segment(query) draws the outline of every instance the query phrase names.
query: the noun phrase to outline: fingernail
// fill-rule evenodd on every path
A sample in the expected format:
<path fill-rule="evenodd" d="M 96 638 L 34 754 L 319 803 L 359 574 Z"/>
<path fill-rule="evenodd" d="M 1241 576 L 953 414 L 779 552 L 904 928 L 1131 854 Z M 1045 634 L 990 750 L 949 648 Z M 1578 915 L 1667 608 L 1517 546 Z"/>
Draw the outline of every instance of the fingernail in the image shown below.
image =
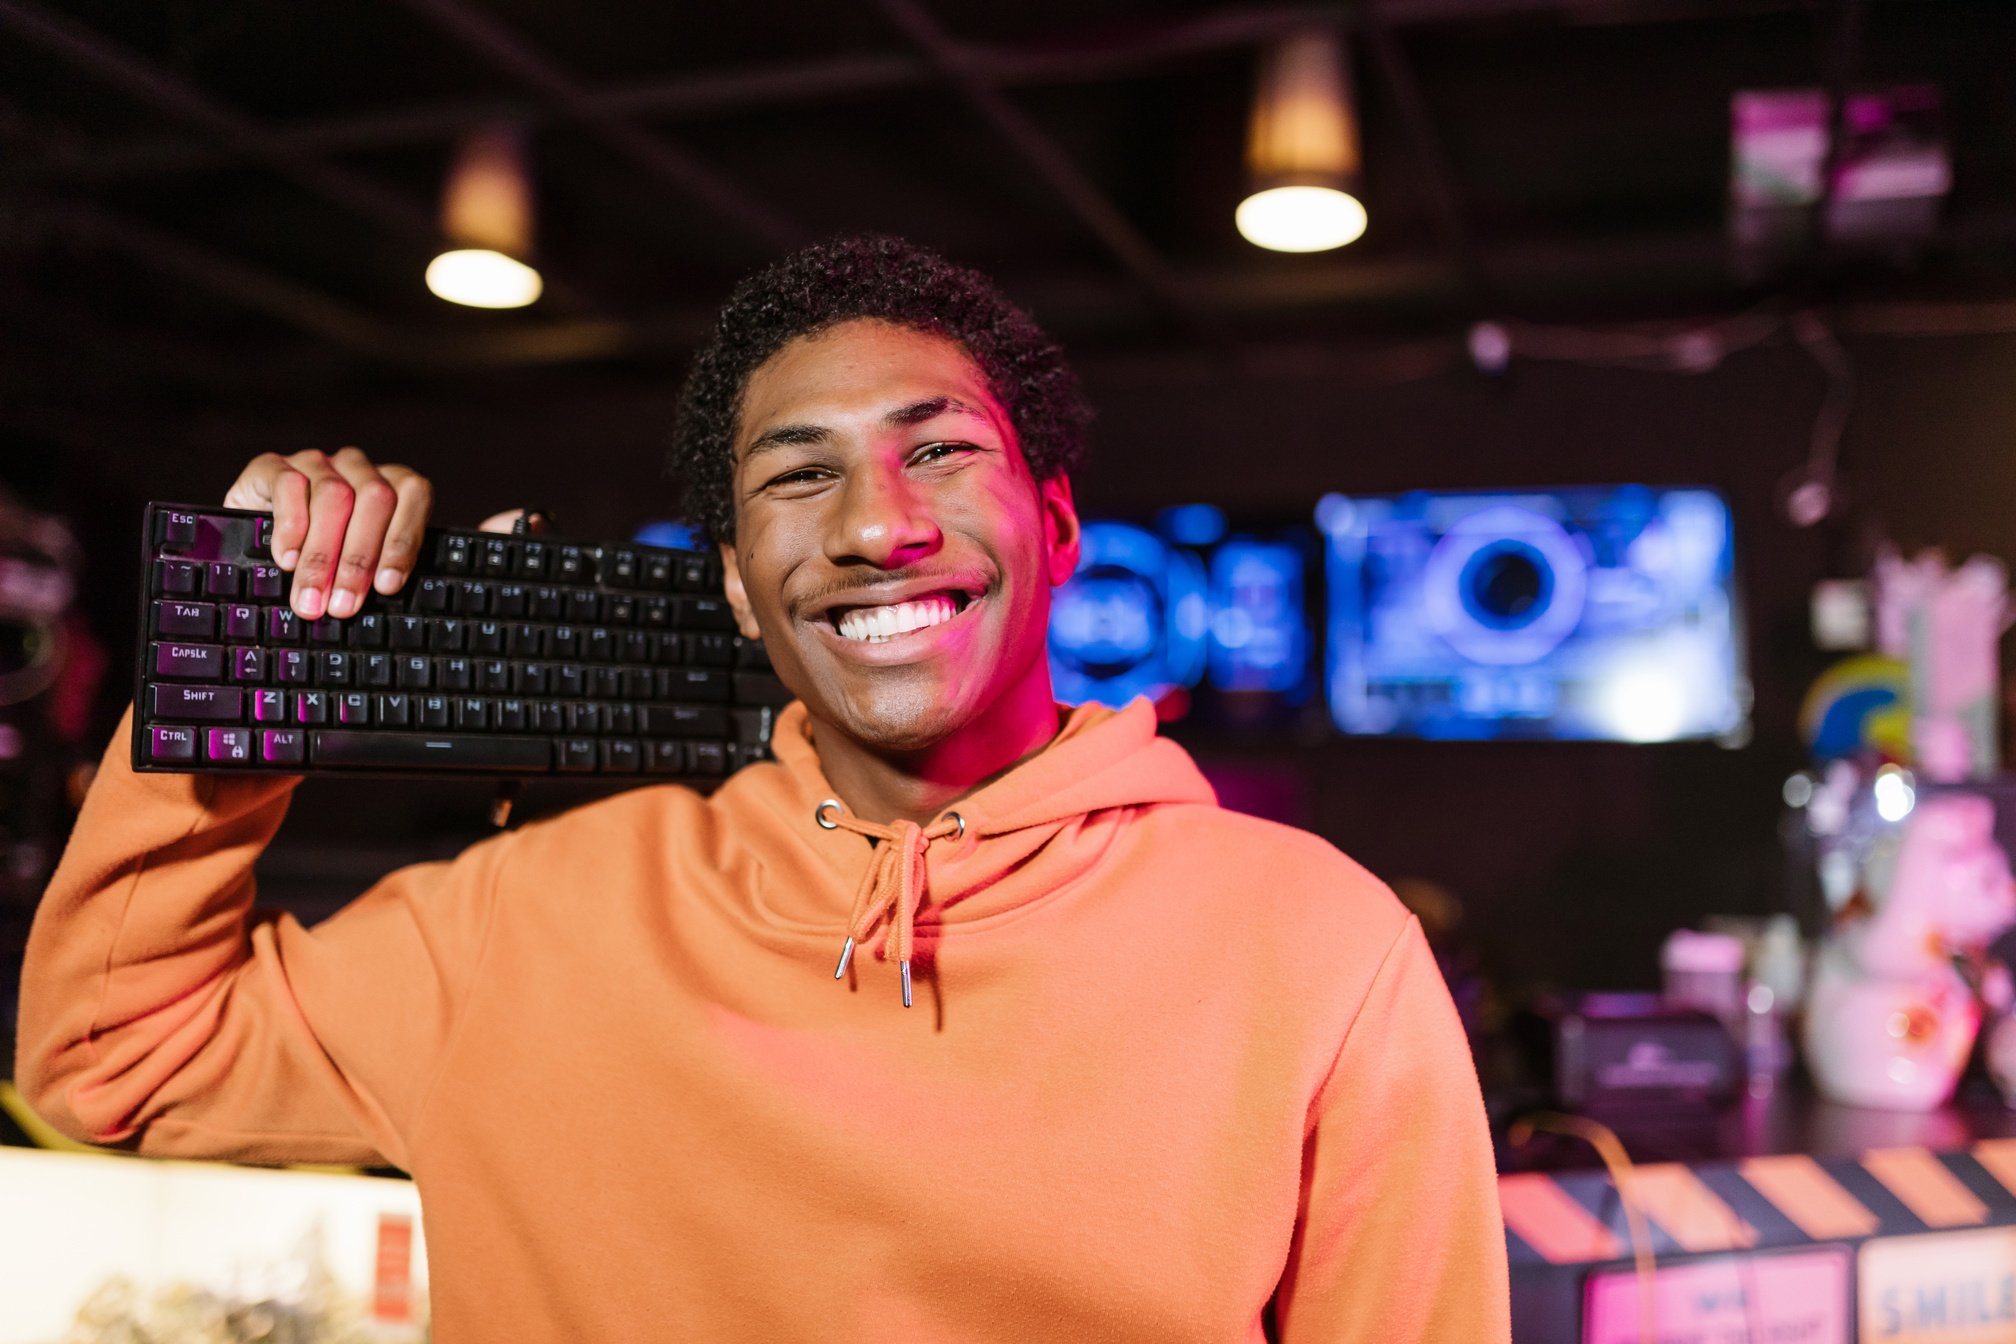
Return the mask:
<path fill-rule="evenodd" d="M 281 568 L 291 570 L 297 562 L 300 554 L 299 548 L 288 550 L 278 558 L 278 563 Z"/>
<path fill-rule="evenodd" d="M 376 587 L 380 593 L 389 595 L 397 591 L 401 578 L 400 572 L 393 568 L 387 567 L 379 570 L 376 576 Z"/>
<path fill-rule="evenodd" d="M 298 595 L 295 605 L 301 615 L 310 619 L 319 618 L 322 614 L 322 592 L 317 588 L 310 587 L 302 590 Z"/>
<path fill-rule="evenodd" d="M 329 609 L 331 615 L 341 618 L 352 614 L 357 604 L 357 596 L 347 589 L 338 589 L 331 595 Z"/>

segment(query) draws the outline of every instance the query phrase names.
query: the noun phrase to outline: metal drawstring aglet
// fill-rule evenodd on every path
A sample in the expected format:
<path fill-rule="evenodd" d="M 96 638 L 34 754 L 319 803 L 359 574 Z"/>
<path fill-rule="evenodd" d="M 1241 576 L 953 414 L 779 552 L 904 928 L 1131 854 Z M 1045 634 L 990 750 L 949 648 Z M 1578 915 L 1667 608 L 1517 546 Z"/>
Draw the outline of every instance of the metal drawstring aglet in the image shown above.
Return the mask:
<path fill-rule="evenodd" d="M 911 968 L 909 960 L 902 960 L 900 964 L 900 970 L 903 1005 L 907 1008 L 912 1007 L 912 991 Z"/>
<path fill-rule="evenodd" d="M 845 974 L 855 947 L 855 939 L 850 935 L 846 940 L 834 976 L 836 980 L 842 979 Z"/>

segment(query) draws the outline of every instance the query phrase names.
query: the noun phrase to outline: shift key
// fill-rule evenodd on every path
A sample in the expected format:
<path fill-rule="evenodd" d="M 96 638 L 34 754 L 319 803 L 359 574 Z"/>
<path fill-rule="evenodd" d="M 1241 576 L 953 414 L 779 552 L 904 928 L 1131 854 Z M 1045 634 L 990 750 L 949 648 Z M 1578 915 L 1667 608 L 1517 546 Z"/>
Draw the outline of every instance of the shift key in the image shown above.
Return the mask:
<path fill-rule="evenodd" d="M 158 642 L 153 645 L 155 655 L 154 664 L 157 675 L 180 679 L 222 681 L 225 675 L 224 647 L 220 645 L 188 644 Z"/>
<path fill-rule="evenodd" d="M 242 721 L 244 691 L 237 687 L 156 684 L 152 688 L 151 717 L 158 720 L 223 722 L 237 723 Z"/>

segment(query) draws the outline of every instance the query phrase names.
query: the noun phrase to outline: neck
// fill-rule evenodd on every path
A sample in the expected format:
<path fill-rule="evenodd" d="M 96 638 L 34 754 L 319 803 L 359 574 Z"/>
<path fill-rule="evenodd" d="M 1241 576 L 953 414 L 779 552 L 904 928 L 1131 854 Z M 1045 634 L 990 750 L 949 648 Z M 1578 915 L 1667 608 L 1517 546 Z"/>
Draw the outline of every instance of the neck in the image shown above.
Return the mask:
<path fill-rule="evenodd" d="M 951 736 L 922 750 L 898 753 L 878 751 L 814 719 L 812 728 L 822 770 L 846 806 L 857 816 L 885 824 L 903 818 L 924 825 L 960 799 L 966 797 L 1046 747 L 1060 729 L 1046 666 L 1040 676 L 1026 678 Z"/>

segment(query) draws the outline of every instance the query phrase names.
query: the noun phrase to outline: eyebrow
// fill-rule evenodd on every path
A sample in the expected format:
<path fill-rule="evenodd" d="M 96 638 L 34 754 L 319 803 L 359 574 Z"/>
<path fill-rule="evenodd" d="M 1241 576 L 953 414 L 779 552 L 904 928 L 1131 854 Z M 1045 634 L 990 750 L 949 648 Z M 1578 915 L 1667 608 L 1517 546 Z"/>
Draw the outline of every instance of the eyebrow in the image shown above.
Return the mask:
<path fill-rule="evenodd" d="M 954 413 L 992 423 L 981 410 L 955 397 L 941 394 L 890 410 L 883 418 L 884 424 L 896 428 L 912 426 L 926 422 L 946 413 Z M 822 443 L 831 437 L 831 431 L 824 426 L 802 423 L 779 426 L 765 432 L 749 444 L 742 458 L 745 462 L 770 449 L 787 446 L 801 446 Z"/>

